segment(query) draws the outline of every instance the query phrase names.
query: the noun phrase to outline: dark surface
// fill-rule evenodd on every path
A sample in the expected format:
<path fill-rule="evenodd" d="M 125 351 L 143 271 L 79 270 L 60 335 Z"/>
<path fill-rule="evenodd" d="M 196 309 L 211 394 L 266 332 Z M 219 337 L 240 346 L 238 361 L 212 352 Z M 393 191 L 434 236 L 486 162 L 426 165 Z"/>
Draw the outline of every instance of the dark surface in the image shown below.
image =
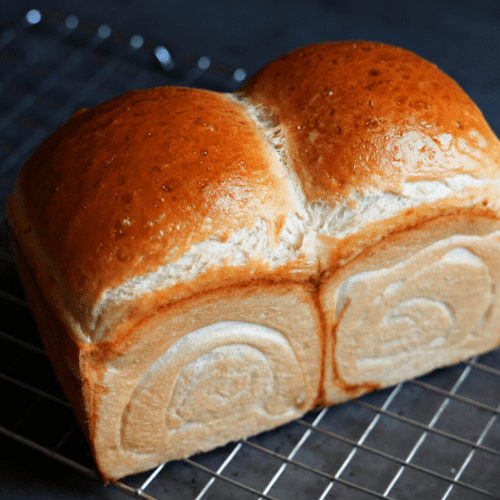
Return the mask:
<path fill-rule="evenodd" d="M 402 1 L 362 2 L 317 0 L 305 2 L 294 0 L 283 2 L 268 0 L 237 1 L 222 0 L 209 2 L 197 1 L 168 2 L 160 0 L 118 1 L 87 0 L 83 1 L 45 0 L 1 0 L 0 5 L 0 31 L 13 24 L 31 8 L 75 15 L 96 25 L 105 23 L 130 35 L 137 33 L 174 51 L 208 56 L 215 62 L 237 68 L 244 68 L 250 77 L 259 67 L 283 53 L 307 44 L 329 40 L 366 39 L 387 42 L 412 50 L 435 63 L 459 82 L 478 104 L 496 133 L 500 135 L 500 4 L 497 0 L 472 2 L 463 0 L 443 1 L 420 0 L 410 3 Z M 55 499 L 86 498 L 122 499 L 130 497 L 112 488 L 104 489 L 99 482 L 12 440 L 0 436 L 0 499 Z"/>

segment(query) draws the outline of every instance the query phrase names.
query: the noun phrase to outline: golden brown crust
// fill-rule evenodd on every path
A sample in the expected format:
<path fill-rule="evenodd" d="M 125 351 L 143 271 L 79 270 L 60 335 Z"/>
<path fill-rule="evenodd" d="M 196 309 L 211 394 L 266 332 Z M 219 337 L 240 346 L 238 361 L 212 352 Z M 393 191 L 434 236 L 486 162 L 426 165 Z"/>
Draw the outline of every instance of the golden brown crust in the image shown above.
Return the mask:
<path fill-rule="evenodd" d="M 373 189 L 396 190 L 403 181 L 434 180 L 466 173 L 478 178 L 493 178 L 499 175 L 500 145 L 477 107 L 458 85 L 433 64 L 404 49 L 380 43 L 358 41 L 316 44 L 286 54 L 260 70 L 243 88 L 240 95 L 249 98 L 252 103 L 265 109 L 281 127 L 287 142 L 291 163 L 298 174 L 308 200 L 336 200 L 340 194 L 345 196 L 353 189 Z"/>
<path fill-rule="evenodd" d="M 95 300 L 103 291 L 116 286 L 133 277 L 154 270 L 166 260 L 175 260 L 194 244 L 215 235 L 222 240 L 230 236 L 233 230 L 252 226 L 258 216 L 264 217 L 272 227 L 271 238 L 275 237 L 290 206 L 289 194 L 282 187 L 278 172 L 272 170 L 273 159 L 260 131 L 241 105 L 224 95 L 195 89 L 165 87 L 142 91 L 133 91 L 95 108 L 77 113 L 42 144 L 21 172 L 16 192 L 9 202 L 9 213 L 16 212 L 16 199 L 22 192 L 31 230 L 43 236 L 43 244 L 60 271 L 62 280 L 68 288 Z M 18 228 L 19 233 L 28 228 Z"/>
<path fill-rule="evenodd" d="M 38 149 L 20 174 L 14 194 L 8 200 L 7 215 L 24 286 L 57 374 L 87 436 L 103 479 L 114 479 L 261 431 L 298 417 L 312 407 L 339 402 L 480 352 L 499 343 L 500 301 L 495 295 L 500 283 L 500 144 L 475 106 L 454 81 L 415 54 L 380 43 L 345 42 L 310 46 L 281 57 L 259 72 L 237 96 L 183 88 L 163 88 L 131 92 L 91 110 L 81 110 Z M 375 317 L 373 329 L 363 318 Z M 473 300 L 463 299 L 473 289 Z"/>

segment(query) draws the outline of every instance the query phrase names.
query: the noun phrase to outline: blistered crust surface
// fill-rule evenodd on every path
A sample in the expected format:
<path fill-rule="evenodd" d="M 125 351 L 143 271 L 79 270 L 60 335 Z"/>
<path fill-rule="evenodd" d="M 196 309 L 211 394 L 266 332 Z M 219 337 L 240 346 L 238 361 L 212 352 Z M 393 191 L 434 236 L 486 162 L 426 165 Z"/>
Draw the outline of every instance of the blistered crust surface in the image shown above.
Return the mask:
<path fill-rule="evenodd" d="M 242 105 L 222 94 L 194 89 L 165 87 L 143 91 L 134 91 L 90 110 L 82 110 L 43 143 L 21 172 L 18 188 L 24 196 L 28 218 L 34 230 L 43 237 L 46 253 L 57 263 L 68 289 L 79 290 L 88 297 L 95 297 L 103 290 L 154 269 L 166 260 L 176 260 L 192 245 L 216 235 L 222 241 L 231 235 L 234 228 L 251 227 L 259 216 L 268 222 L 270 241 L 274 238 L 294 202 L 290 198 L 279 164 L 261 137 L 261 133 Z"/>
<path fill-rule="evenodd" d="M 433 180 L 467 173 L 477 178 L 497 176 L 500 153 L 498 142 L 477 107 L 456 83 L 431 63 L 406 50 L 383 44 L 367 42 L 342 42 L 312 45 L 286 54 L 260 70 L 241 91 L 240 98 L 248 100 L 281 127 L 280 132 L 286 142 L 290 163 L 296 171 L 309 201 L 338 199 L 338 195 L 346 195 L 356 188 L 366 189 L 398 190 L 400 182 Z"/>

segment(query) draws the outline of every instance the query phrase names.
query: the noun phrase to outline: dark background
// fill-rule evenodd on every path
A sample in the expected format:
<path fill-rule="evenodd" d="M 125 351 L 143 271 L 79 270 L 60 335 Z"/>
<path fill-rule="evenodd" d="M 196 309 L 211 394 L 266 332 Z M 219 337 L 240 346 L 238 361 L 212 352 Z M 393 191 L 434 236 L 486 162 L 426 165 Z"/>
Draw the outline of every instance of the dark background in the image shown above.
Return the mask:
<path fill-rule="evenodd" d="M 198 56 L 207 55 L 214 62 L 245 69 L 249 77 L 266 63 L 284 53 L 304 45 L 331 40 L 362 39 L 386 42 L 409 49 L 439 65 L 443 70 L 459 82 L 478 104 L 498 135 L 500 128 L 500 104 L 492 96 L 500 85 L 500 2 L 496 0 L 381 0 L 238 0 L 182 0 L 178 1 L 160 0 L 0 0 L 0 28 L 14 22 L 32 8 L 75 15 L 96 25 L 107 24 L 114 30 L 119 30 L 131 35 L 136 33 L 166 47 Z"/>
<path fill-rule="evenodd" d="M 467 0 L 363 1 L 290 0 L 286 2 L 274 0 L 163 1 L 159 0 L 29 0 L 0 0 L 0 31 L 13 24 L 33 8 L 75 15 L 96 25 L 107 24 L 113 29 L 132 35 L 136 33 L 165 47 L 199 56 L 205 55 L 215 62 L 236 68 L 243 68 L 249 77 L 264 64 L 286 52 L 307 44 L 331 40 L 361 39 L 388 42 L 413 51 L 437 64 L 463 87 L 479 105 L 493 129 L 500 135 L 500 4 L 497 0 Z M 0 499 L 125 498 L 124 494 L 110 489 L 104 490 L 99 483 L 5 437 L 0 437 Z"/>
<path fill-rule="evenodd" d="M 303 45 L 330 40 L 363 39 L 387 42 L 409 49 L 434 62 L 463 86 L 478 103 L 498 132 L 500 111 L 500 104 L 489 101 L 490 88 L 500 86 L 500 2 L 496 0 L 416 0 L 411 2 L 403 0 L 329 0 L 238 0 L 183 0 L 179 1 L 157 0 L 0 0 L 0 28 L 13 22 L 32 8 L 77 15 L 81 19 L 100 25 L 104 23 L 132 35 L 136 33 L 159 44 L 199 56 L 206 55 L 216 62 L 245 69 L 249 77 L 264 64 L 284 53 Z"/>

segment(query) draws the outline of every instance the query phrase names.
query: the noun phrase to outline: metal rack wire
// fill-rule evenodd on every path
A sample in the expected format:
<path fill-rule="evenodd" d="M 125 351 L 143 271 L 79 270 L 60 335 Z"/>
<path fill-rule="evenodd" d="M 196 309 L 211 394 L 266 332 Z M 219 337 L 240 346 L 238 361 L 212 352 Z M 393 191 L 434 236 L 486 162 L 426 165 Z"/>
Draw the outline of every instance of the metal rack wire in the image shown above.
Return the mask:
<path fill-rule="evenodd" d="M 167 463 L 150 472 L 125 478 L 113 485 L 137 498 L 160 499 L 381 499 L 410 500 L 419 499 L 464 500 L 500 499 L 500 349 L 472 360 L 366 396 L 346 404 L 311 413 L 283 427 L 183 461 Z M 215 65 L 205 56 L 198 57 L 156 45 L 140 37 L 114 33 L 109 26 L 92 26 L 72 16 L 65 17 L 33 10 L 15 25 L 0 34 L 0 196 L 2 209 L 20 167 L 39 143 L 79 107 L 90 107 L 130 89 L 169 84 L 197 86 L 217 90 L 233 90 L 246 78 L 244 70 Z M 0 212 L 0 390 L 6 403 L 0 413 L 0 433 L 89 475 L 97 476 L 89 449 L 53 373 L 25 300 Z M 48 412 L 53 416 L 49 423 L 44 417 Z"/>

